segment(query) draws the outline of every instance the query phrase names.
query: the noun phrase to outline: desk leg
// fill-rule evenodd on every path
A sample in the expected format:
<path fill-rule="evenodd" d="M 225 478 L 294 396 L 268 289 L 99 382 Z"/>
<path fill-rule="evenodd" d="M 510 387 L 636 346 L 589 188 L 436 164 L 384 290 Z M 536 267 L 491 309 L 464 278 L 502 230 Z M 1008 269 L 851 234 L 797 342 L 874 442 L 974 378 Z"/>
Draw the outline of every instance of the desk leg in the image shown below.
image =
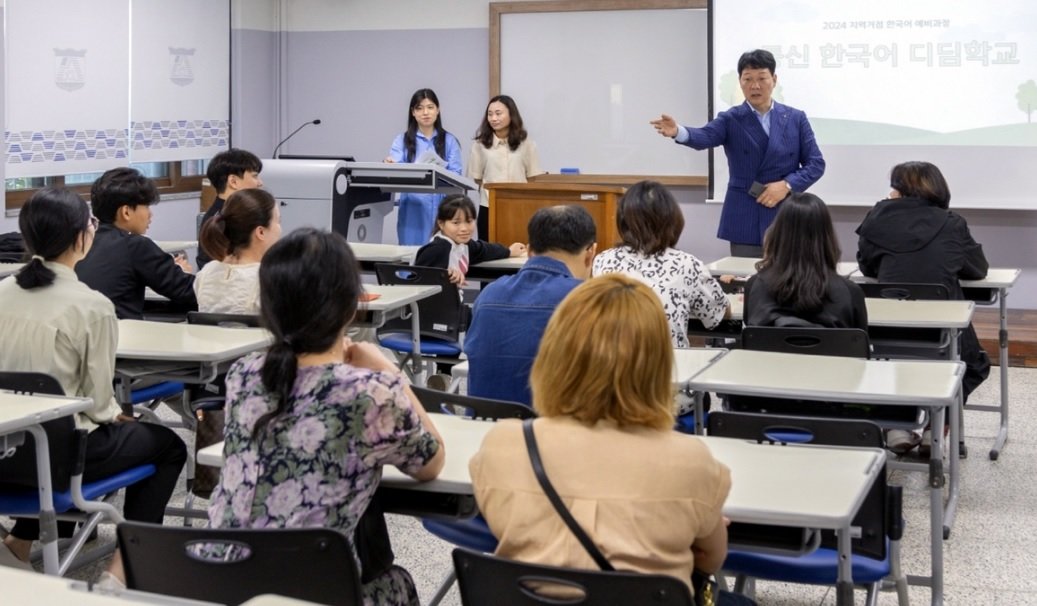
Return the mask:
<path fill-rule="evenodd" d="M 694 430 L 695 434 L 700 436 L 705 434 L 704 425 L 704 417 L 705 413 L 704 408 L 704 393 L 688 390 L 688 392 L 692 395 L 694 404 L 694 413 L 695 417 L 694 422 Z"/>
<path fill-rule="evenodd" d="M 944 515 L 943 538 L 948 539 L 955 519 L 957 502 L 959 497 L 960 465 L 960 460 L 953 448 L 959 442 L 961 434 L 960 417 L 962 411 L 963 395 L 959 389 L 956 410 L 950 412 L 950 431 L 948 440 L 951 447 L 949 455 L 949 479 L 948 496 Z M 942 444 L 940 449 L 937 449 L 936 440 L 936 429 L 932 433 L 933 439 L 932 452 L 942 457 Z M 942 430 L 940 435 L 942 441 Z"/>
<path fill-rule="evenodd" d="M 57 522 L 53 501 L 48 441 L 44 429 L 39 424 L 26 428 L 33 436 L 35 441 L 36 457 L 39 491 L 39 540 L 43 550 L 45 574 L 60 576 L 59 565 Z"/>
<path fill-rule="evenodd" d="M 1006 299 L 1008 290 L 1002 287 L 999 291 L 1000 327 L 999 336 L 1000 353 L 999 364 L 1001 405 L 1000 410 L 1000 425 L 997 437 L 989 455 L 990 460 L 997 460 L 1001 451 L 1004 447 L 1007 440 L 1008 427 L 1009 391 L 1008 383 L 1009 345 L 1007 321 L 1007 308 Z"/>
<path fill-rule="evenodd" d="M 836 604 L 841 606 L 854 604 L 853 593 L 852 568 L 851 557 L 851 542 L 850 529 L 846 527 L 838 530 L 837 534 L 839 558 L 838 567 Z"/>
<path fill-rule="evenodd" d="M 943 605 L 943 543 L 944 539 L 943 502 L 943 488 L 944 482 L 942 468 L 942 450 L 944 438 L 942 430 L 932 432 L 932 443 L 930 465 L 931 557 L 931 575 L 930 579 L 932 600 L 933 606 Z M 946 408 L 941 407 L 932 409 L 931 415 L 933 427 L 942 428 L 947 412 Z"/>
<path fill-rule="evenodd" d="M 419 309 L 416 301 L 409 304 L 411 312 L 412 346 L 412 359 L 413 371 L 412 376 L 415 384 L 425 386 L 424 365 L 421 357 L 420 326 Z"/>

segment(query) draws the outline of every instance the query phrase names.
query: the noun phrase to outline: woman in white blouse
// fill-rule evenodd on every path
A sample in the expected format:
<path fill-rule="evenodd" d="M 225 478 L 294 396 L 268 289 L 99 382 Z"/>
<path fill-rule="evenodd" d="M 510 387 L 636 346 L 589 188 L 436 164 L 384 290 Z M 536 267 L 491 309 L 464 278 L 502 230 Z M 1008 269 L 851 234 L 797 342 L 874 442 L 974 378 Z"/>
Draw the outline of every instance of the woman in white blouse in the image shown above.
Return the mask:
<path fill-rule="evenodd" d="M 611 273 L 623 273 L 635 278 L 650 286 L 660 298 L 669 323 L 673 347 L 690 347 L 686 329 L 690 318 L 699 319 L 707 329 L 712 329 L 730 314 L 729 304 L 719 284 L 709 273 L 702 262 L 688 252 L 675 249 L 684 225 L 683 214 L 671 193 L 660 182 L 642 181 L 632 186 L 619 200 L 617 211 L 617 226 L 622 243 L 598 254 L 593 263 L 593 276 Z"/>
<path fill-rule="evenodd" d="M 259 310 L 259 293 L 258 270 L 263 255 L 281 236 L 280 214 L 277 202 L 270 193 L 260 189 L 248 189 L 236 192 L 227 200 L 220 214 L 214 216 L 203 225 L 200 236 L 200 246 L 214 261 L 209 263 L 197 274 L 194 284 L 199 310 L 203 312 L 257 315 Z"/>
<path fill-rule="evenodd" d="M 535 142 L 529 138 L 515 101 L 508 95 L 499 95 L 490 99 L 470 152 L 466 174 L 481 186 L 485 183 L 524 183 L 528 178 L 542 173 Z M 489 200 L 487 190 L 482 189 L 480 207 L 477 220 L 477 232 L 480 239 L 489 240 Z"/>

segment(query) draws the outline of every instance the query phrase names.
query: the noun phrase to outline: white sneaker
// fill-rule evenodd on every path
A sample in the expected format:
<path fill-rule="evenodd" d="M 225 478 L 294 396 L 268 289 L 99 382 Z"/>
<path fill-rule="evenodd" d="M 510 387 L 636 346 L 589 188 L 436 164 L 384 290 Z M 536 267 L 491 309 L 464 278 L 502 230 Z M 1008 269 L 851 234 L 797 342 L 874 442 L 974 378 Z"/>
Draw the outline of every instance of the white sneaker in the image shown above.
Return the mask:
<path fill-rule="evenodd" d="M 15 555 L 6 544 L 0 543 L 0 566 L 25 570 L 30 571 L 34 571 L 34 569 L 30 563 L 19 559 Z"/>
<path fill-rule="evenodd" d="M 911 431 L 892 429 L 886 432 L 886 448 L 895 454 L 900 455 L 905 454 L 919 445 L 920 437 L 915 433 Z"/>
<path fill-rule="evenodd" d="M 94 588 L 105 593 L 113 593 L 117 594 L 126 590 L 127 588 L 125 584 L 107 570 L 102 572 L 94 584 Z"/>

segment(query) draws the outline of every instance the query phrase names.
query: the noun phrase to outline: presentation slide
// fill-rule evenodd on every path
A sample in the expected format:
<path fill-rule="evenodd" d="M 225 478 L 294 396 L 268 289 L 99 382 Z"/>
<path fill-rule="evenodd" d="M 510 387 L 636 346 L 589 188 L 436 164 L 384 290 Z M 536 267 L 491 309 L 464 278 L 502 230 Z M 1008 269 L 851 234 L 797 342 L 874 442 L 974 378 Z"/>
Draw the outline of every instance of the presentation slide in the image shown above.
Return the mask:
<path fill-rule="evenodd" d="M 745 101 L 738 83 L 737 60 L 744 51 L 759 47 L 771 51 L 777 60 L 775 100 L 806 112 L 828 165 L 825 175 L 811 190 L 831 204 L 870 205 L 887 195 L 889 170 L 894 164 L 909 160 L 927 160 L 941 167 L 951 187 L 953 208 L 1037 208 L 1037 1 L 1005 0 L 994 4 L 953 0 L 783 0 L 763 3 L 744 0 L 713 0 L 712 102 L 715 114 Z M 727 185 L 727 160 L 720 149 L 714 156 L 713 198 L 722 199 Z"/>

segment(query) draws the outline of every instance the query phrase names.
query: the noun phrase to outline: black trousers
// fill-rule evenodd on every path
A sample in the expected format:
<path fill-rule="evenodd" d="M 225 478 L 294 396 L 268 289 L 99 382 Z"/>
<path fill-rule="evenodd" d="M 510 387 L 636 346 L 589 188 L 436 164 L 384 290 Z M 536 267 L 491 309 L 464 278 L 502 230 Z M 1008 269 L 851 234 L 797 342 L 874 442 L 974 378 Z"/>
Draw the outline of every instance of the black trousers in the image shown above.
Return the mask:
<path fill-rule="evenodd" d="M 489 242 L 489 206 L 477 206 L 478 211 L 477 216 L 477 233 L 478 239 Z"/>
<path fill-rule="evenodd" d="M 84 476 L 84 483 L 100 479 L 143 464 L 152 464 L 156 466 L 155 474 L 126 488 L 123 514 L 126 519 L 143 522 L 162 523 L 166 507 L 185 463 L 187 455 L 185 444 L 171 429 L 160 425 L 137 422 L 103 424 L 88 434 Z M 36 540 L 39 535 L 38 519 L 18 518 L 10 534 L 19 539 Z M 71 522 L 59 522 L 59 535 L 70 535 Z"/>

